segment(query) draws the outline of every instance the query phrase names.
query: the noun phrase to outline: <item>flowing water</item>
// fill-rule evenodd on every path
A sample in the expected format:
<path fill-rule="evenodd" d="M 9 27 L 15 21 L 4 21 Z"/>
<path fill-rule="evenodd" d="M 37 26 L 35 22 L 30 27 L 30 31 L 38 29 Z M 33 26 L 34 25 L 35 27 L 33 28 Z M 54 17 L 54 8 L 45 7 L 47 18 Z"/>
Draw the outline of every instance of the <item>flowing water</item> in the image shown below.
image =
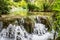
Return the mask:
<path fill-rule="evenodd" d="M 9 24 L 9 25 L 6 29 L 2 29 L 2 31 L 0 33 L 0 40 L 53 40 L 53 37 L 54 33 L 52 32 L 48 32 L 48 29 L 47 31 L 48 28 L 45 28 L 45 25 L 41 23 L 35 23 L 34 30 L 32 34 L 29 34 L 25 29 L 23 25 L 17 26 L 19 25 L 15 25 Z"/>

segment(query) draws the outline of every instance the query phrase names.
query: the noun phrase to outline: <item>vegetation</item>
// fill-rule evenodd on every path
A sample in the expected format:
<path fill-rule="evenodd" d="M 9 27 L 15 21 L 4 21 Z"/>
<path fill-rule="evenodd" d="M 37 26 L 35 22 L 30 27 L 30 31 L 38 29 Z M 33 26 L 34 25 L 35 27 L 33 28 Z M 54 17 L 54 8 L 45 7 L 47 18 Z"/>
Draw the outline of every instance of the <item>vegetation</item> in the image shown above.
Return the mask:
<path fill-rule="evenodd" d="M 58 37 L 60 37 L 60 12 L 55 12 L 55 14 L 53 16 L 53 23 L 54 21 L 53 25 L 54 23 L 53 28 L 55 30 L 55 34 L 54 39 L 56 38 L 56 31 L 58 33 Z"/>
<path fill-rule="evenodd" d="M 41 11 L 46 12 L 52 12 L 50 11 L 55 12 L 53 18 L 53 25 L 54 23 L 53 28 L 54 29 L 56 33 L 57 31 L 60 38 L 60 0 L 47 0 L 49 1 L 45 0 L 35 0 L 31 1 L 27 0 L 0 0 L 0 14 L 9 14 L 13 15 L 11 14 L 16 15 L 25 15 L 23 16 L 29 15 L 26 13 L 31 12 L 43 12 Z"/>
<path fill-rule="evenodd" d="M 10 9 L 8 6 L 8 5 L 7 1 L 3 0 L 0 0 L 0 14 L 5 14 L 9 13 L 9 9 Z"/>
<path fill-rule="evenodd" d="M 50 0 L 52 1 L 48 0 L 49 1 L 45 0 L 46 1 L 42 0 L 36 0 L 38 1 L 34 0 L 32 1 L 22 0 L 0 0 L 0 6 L 1 10 L 0 8 L 0 13 L 3 14 L 9 13 L 10 9 L 12 9 L 12 5 L 13 6 L 17 8 L 22 7 L 20 8 L 27 9 L 26 11 L 29 11 L 27 10 L 36 12 L 43 11 L 45 12 L 46 10 L 46 12 L 51 11 L 60 11 L 60 5 L 59 0 L 52 0 L 54 1 Z M 38 6 L 38 4 L 39 4 L 39 5 Z M 2 8 L 2 6 L 3 6 L 3 7 Z"/>
<path fill-rule="evenodd" d="M 55 31 L 55 35 L 57 31 L 58 35 L 58 40 L 60 36 L 60 0 L 55 0 L 54 4 L 52 6 L 52 10 L 56 12 L 54 13 L 53 17 L 53 21 L 54 23 L 53 28 Z M 55 40 L 56 36 L 55 38 L 56 34 L 54 37 Z"/>
<path fill-rule="evenodd" d="M 52 7 L 52 10 L 59 11 L 60 11 L 60 0 L 55 0 L 55 1 Z"/>
<path fill-rule="evenodd" d="M 36 12 L 40 10 L 39 7 L 38 7 L 34 5 L 29 3 L 28 6 L 29 11 L 36 11 Z"/>

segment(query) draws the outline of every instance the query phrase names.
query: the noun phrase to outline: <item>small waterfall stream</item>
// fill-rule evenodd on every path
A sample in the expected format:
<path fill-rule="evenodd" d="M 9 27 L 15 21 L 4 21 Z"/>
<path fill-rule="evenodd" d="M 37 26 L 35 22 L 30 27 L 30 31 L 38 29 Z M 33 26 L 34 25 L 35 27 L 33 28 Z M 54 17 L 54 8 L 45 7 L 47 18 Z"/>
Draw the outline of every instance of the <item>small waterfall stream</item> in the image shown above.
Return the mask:
<path fill-rule="evenodd" d="M 10 25 L 6 28 L 8 29 L 3 29 L 1 33 L 0 31 L 0 40 L 53 40 L 53 37 L 54 33 L 52 32 L 48 32 L 48 29 L 47 31 L 48 27 L 47 29 L 44 24 L 40 23 L 35 23 L 34 30 L 32 34 L 29 34 L 25 29 L 23 25 L 17 26 L 19 25 L 8 24 Z"/>

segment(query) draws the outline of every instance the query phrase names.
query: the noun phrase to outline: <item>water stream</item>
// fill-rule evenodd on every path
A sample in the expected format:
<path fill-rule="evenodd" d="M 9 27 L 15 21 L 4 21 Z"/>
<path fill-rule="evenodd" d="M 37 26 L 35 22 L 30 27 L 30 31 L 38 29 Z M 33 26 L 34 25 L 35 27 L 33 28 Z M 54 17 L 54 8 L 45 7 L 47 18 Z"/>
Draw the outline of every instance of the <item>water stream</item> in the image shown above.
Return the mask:
<path fill-rule="evenodd" d="M 40 23 L 35 23 L 34 30 L 32 34 L 29 34 L 25 29 L 23 25 L 17 26 L 19 25 L 15 25 L 9 24 L 9 25 L 6 29 L 2 29 L 2 31 L 0 33 L 0 40 L 53 40 L 53 37 L 54 33 L 52 32 L 48 32 L 48 29 L 47 31 L 48 27 L 47 29 L 44 24 Z"/>

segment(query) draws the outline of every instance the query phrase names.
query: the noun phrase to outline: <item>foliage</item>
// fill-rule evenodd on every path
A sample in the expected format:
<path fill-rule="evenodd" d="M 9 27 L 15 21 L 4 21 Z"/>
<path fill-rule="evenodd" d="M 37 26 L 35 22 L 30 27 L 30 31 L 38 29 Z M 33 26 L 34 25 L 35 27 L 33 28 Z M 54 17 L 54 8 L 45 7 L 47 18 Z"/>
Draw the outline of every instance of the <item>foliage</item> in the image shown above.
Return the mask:
<path fill-rule="evenodd" d="M 26 0 L 25 2 L 24 0 L 20 2 L 20 6 L 24 8 L 25 10 L 27 7 L 27 5 Z"/>
<path fill-rule="evenodd" d="M 27 9 L 23 9 L 24 8 L 20 7 L 17 8 L 13 9 L 15 8 L 11 9 L 10 14 L 13 15 L 17 15 L 26 16 L 28 11 Z"/>
<path fill-rule="evenodd" d="M 44 9 L 44 13 L 46 11 L 51 11 L 51 9 L 49 3 L 45 3 L 43 5 Z"/>
<path fill-rule="evenodd" d="M 58 37 L 60 37 L 60 0 L 55 0 L 53 5 L 52 6 L 52 10 L 56 11 L 55 12 L 54 17 L 54 23 L 53 30 L 54 28 L 55 32 L 58 32 Z"/>
<path fill-rule="evenodd" d="M 16 2 L 22 1 L 20 0 L 13 0 Z"/>
<path fill-rule="evenodd" d="M 8 6 L 8 2 L 7 4 L 6 0 L 0 0 L 0 14 L 7 14 L 8 13 L 10 8 Z"/>
<path fill-rule="evenodd" d="M 14 1 L 10 0 L 7 0 L 8 3 L 11 8 L 11 6 L 20 7 L 27 8 L 27 4 L 26 1 L 22 0 L 17 0 L 19 1 L 13 0 Z"/>
<path fill-rule="evenodd" d="M 14 0 L 16 1 L 8 0 L 7 0 L 7 4 L 8 3 L 10 8 L 11 8 L 9 12 L 11 15 L 23 15 L 23 16 L 27 14 L 28 9 L 27 8 L 27 3 L 23 0 L 19 1 L 19 0 L 18 1 Z"/>
<path fill-rule="evenodd" d="M 54 4 L 52 6 L 52 10 L 59 11 L 60 11 L 60 0 L 55 0 Z"/>
<path fill-rule="evenodd" d="M 40 11 L 41 11 L 45 10 L 43 8 L 44 0 L 35 0 L 34 5 L 35 3 L 35 6 L 39 7 Z"/>
<path fill-rule="evenodd" d="M 34 5 L 29 3 L 28 6 L 29 11 L 39 11 L 39 8 L 38 7 Z"/>
<path fill-rule="evenodd" d="M 52 11 L 53 7 L 51 6 L 53 6 L 55 1 L 53 0 L 47 0 L 49 1 L 45 0 L 44 4 L 43 2 L 44 12 L 46 12 L 44 11 L 48 12 Z"/>
<path fill-rule="evenodd" d="M 53 28 L 57 33 L 58 31 L 58 35 L 60 38 L 60 12 L 55 12 L 54 20 L 54 24 Z"/>

